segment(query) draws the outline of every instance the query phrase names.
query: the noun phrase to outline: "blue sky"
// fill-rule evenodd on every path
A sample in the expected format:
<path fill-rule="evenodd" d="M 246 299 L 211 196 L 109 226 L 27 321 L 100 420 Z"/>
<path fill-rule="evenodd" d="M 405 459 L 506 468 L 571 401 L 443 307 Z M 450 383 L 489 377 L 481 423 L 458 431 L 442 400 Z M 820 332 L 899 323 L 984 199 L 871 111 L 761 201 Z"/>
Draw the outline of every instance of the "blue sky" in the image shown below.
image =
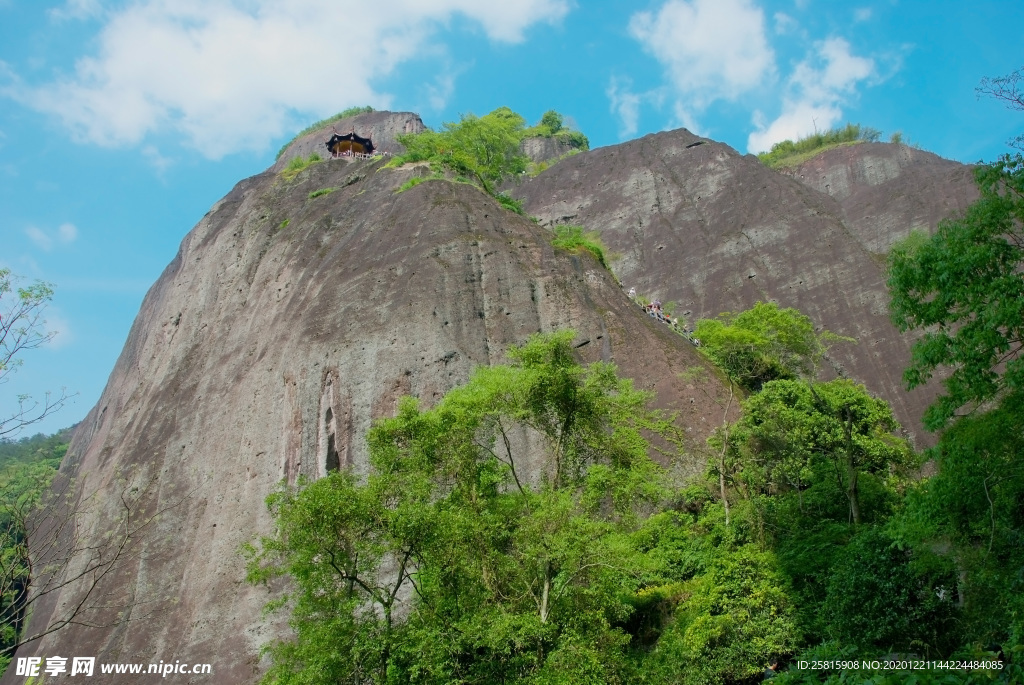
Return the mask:
<path fill-rule="evenodd" d="M 419 112 L 428 126 L 508 105 L 534 122 L 550 107 L 567 115 L 598 147 L 681 125 L 746 152 L 764 149 L 772 143 L 849 121 L 880 129 L 885 140 L 894 132 L 941 156 L 966 162 L 993 159 L 1006 150 L 1006 141 L 1024 130 L 1024 115 L 974 93 L 981 77 L 1005 75 L 1024 66 L 1024 2 L 1010 1 L 657 0 L 632 2 L 553 0 L 358 0 L 63 0 L 0 0 L 0 264 L 27 278 L 51 281 L 57 291 L 46 317 L 58 335 L 48 347 L 24 354 L 24 365 L 0 389 L 0 411 L 10 414 L 18 396 L 66 388 L 78 394 L 73 404 L 36 427 L 47 432 L 81 419 L 98 399 L 146 291 L 175 253 L 183 236 L 236 181 L 269 167 L 279 147 L 306 124 L 353 105 Z"/>

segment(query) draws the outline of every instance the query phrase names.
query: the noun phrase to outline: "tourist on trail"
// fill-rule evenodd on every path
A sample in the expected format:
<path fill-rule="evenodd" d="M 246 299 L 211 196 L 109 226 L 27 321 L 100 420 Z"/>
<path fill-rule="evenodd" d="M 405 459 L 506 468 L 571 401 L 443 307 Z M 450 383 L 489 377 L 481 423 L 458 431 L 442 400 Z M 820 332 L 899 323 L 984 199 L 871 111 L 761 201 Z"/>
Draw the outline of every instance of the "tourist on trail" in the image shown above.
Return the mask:
<path fill-rule="evenodd" d="M 632 299 L 636 299 L 637 295 L 635 287 L 631 287 L 629 291 L 628 296 Z"/>

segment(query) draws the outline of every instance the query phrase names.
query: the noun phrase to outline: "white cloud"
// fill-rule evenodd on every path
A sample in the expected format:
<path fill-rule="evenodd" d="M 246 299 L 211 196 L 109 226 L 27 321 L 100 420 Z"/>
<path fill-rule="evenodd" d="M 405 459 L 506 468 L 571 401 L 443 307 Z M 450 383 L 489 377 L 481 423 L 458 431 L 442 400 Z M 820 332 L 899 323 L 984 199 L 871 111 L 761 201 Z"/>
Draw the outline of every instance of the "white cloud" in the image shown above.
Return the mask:
<path fill-rule="evenodd" d="M 155 170 L 159 176 L 162 176 L 166 169 L 170 167 L 174 160 L 162 155 L 157 147 L 153 145 L 145 145 L 142 149 L 142 154 Z"/>
<path fill-rule="evenodd" d="M 68 346 L 74 339 L 69 321 L 57 309 L 51 305 L 46 313 L 45 329 L 48 333 L 52 333 L 52 336 L 45 346 L 51 349 L 60 349 Z"/>
<path fill-rule="evenodd" d="M 855 21 L 860 22 L 867 21 L 871 19 L 873 13 L 872 8 L 868 7 L 864 7 L 854 10 L 854 17 Z"/>
<path fill-rule="evenodd" d="M 57 243 L 66 245 L 76 241 L 78 234 L 78 228 L 73 224 L 69 223 L 65 223 L 60 225 L 53 235 L 35 226 L 30 226 L 24 230 L 26 234 L 41 250 L 50 251 Z"/>
<path fill-rule="evenodd" d="M 687 104 L 687 111 L 699 111 L 716 99 L 731 99 L 762 84 L 774 74 L 774 53 L 767 40 L 764 13 L 750 0 L 668 0 L 656 13 L 642 12 L 632 15 L 628 31 L 665 67 L 669 80 Z"/>
<path fill-rule="evenodd" d="M 696 135 L 709 138 L 710 132 L 698 122 L 694 113 L 687 109 L 682 102 L 676 102 L 673 109 L 678 123 L 688 130 Z"/>
<path fill-rule="evenodd" d="M 57 116 L 76 140 L 112 146 L 139 144 L 149 133 L 175 131 L 208 157 L 217 158 L 237 149 L 262 149 L 273 138 L 296 126 L 298 119 L 327 115 L 351 105 L 388 106 L 391 98 L 374 84 L 402 64 L 429 49 L 431 40 L 457 14 L 476 22 L 491 40 L 513 43 L 522 41 L 525 29 L 539 22 L 558 22 L 569 10 L 569 0 L 506 0 L 500 3 L 482 3 L 475 0 L 357 0 L 340 5 L 330 0 L 139 0 L 106 15 L 95 54 L 78 59 L 73 73 L 50 83 L 28 86 L 11 77 L 1 91 L 36 109 Z M 64 8 L 86 9 L 93 5 L 85 0 L 72 0 Z"/>
<path fill-rule="evenodd" d="M 31 226 L 25 229 L 25 232 L 30 239 L 41 249 L 48 252 L 53 246 L 53 242 L 52 238 L 39 228 L 34 226 Z"/>
<path fill-rule="evenodd" d="M 77 228 L 74 224 L 68 223 L 64 223 L 59 226 L 57 233 L 59 241 L 65 244 L 69 244 L 77 238 L 78 234 Z"/>
<path fill-rule="evenodd" d="M 779 35 L 785 35 L 791 33 L 796 30 L 799 24 L 796 19 L 782 12 L 776 12 L 773 16 L 775 33 Z"/>
<path fill-rule="evenodd" d="M 664 102 L 665 96 L 664 88 L 658 88 L 639 93 L 632 91 L 633 83 L 631 79 L 612 76 L 605 93 L 609 99 L 611 112 L 618 118 L 620 125 L 619 133 L 621 138 L 625 139 L 635 134 L 638 129 L 641 107 L 645 105 L 660 109 Z M 568 119 L 565 125 L 569 128 L 575 128 L 575 123 L 570 124 Z"/>
<path fill-rule="evenodd" d="M 856 86 L 876 74 L 874 59 L 852 55 L 848 41 L 840 38 L 831 38 L 816 44 L 816 55 L 798 64 L 789 80 L 780 115 L 767 125 L 762 112 L 755 112 L 753 122 L 757 130 L 748 136 L 748 151 L 759 152 L 767 150 L 775 143 L 786 139 L 795 140 L 819 130 L 826 130 L 841 122 L 843 105 L 856 94 Z"/>
<path fill-rule="evenodd" d="M 76 19 L 86 19 L 100 15 L 102 11 L 102 7 L 99 0 L 66 0 L 65 4 L 60 7 L 53 8 L 48 11 L 51 17 L 57 20 Z"/>
<path fill-rule="evenodd" d="M 620 122 L 620 137 L 629 137 L 636 133 L 638 126 L 641 95 L 631 92 L 631 82 L 627 80 L 625 85 L 620 85 L 619 79 L 613 76 L 605 93 L 610 101 L 610 111 L 617 116 Z"/>
<path fill-rule="evenodd" d="M 454 91 L 457 72 L 449 70 L 438 75 L 433 82 L 425 85 L 426 95 L 431 108 L 436 111 L 443 110 Z"/>

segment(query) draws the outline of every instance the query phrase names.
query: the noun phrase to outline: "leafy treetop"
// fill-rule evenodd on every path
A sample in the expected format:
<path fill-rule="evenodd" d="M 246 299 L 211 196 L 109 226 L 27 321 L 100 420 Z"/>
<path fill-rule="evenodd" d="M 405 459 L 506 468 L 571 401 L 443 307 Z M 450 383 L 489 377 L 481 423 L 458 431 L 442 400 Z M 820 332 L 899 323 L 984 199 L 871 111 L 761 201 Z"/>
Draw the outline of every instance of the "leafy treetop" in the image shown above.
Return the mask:
<path fill-rule="evenodd" d="M 1024 279 L 1020 276 L 1024 260 L 1024 156 L 1008 154 L 994 164 L 979 166 L 974 173 L 982 196 L 959 217 L 941 222 L 935 235 L 925 244 L 899 246 L 890 253 L 889 280 L 892 319 L 901 330 L 924 329 L 924 336 L 913 345 L 911 364 L 903 376 L 910 388 L 927 382 L 939 366 L 951 367 L 952 373 L 942 382 L 946 392 L 925 412 L 924 424 L 933 431 L 942 427 L 963 408 L 970 410 L 1024 390 Z"/>
<path fill-rule="evenodd" d="M 824 330 L 821 334 L 815 332 L 813 322 L 794 308 L 780 308 L 777 304 L 758 302 L 752 308 L 739 313 L 725 312 L 715 319 L 702 319 L 697 322 L 694 333 L 706 355 L 738 385 L 749 391 L 757 391 L 766 382 L 778 379 L 789 379 L 813 374 L 829 343 L 840 340 L 851 341 Z"/>

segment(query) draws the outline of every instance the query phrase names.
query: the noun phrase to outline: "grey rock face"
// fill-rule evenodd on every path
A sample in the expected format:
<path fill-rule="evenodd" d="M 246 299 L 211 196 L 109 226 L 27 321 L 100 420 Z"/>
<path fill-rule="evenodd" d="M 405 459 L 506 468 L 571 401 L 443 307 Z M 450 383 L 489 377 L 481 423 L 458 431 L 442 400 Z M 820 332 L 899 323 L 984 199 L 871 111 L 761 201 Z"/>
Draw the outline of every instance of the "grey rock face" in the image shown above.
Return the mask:
<path fill-rule="evenodd" d="M 797 308 L 831 331 L 857 339 L 857 345 L 835 345 L 825 372 L 846 374 L 892 404 L 898 418 L 918 445 L 928 445 L 935 439 L 920 426 L 921 413 L 934 396 L 935 386 L 905 391 L 901 376 L 908 362 L 910 341 L 895 330 L 888 318 L 884 265 L 887 247 L 919 225 L 931 230 L 947 208 L 960 207 L 974 197 L 968 168 L 924 153 L 890 145 L 856 145 L 814 158 L 789 176 L 768 169 L 752 156 L 743 156 L 730 148 L 679 129 L 570 157 L 510 191 L 525 202 L 526 211 L 548 224 L 575 223 L 596 231 L 619 257 L 611 265 L 625 286 L 666 302 L 675 300 L 690 321 L 748 308 L 760 300 Z"/>
<path fill-rule="evenodd" d="M 533 137 L 524 139 L 521 143 L 520 148 L 524 154 L 534 162 L 539 162 L 554 159 L 568 152 L 572 149 L 571 145 L 566 141 L 556 138 Z"/>
<path fill-rule="evenodd" d="M 392 414 L 401 395 L 413 394 L 428 406 L 468 377 L 474 366 L 504 361 L 509 344 L 524 342 L 531 333 L 572 326 L 578 331 L 581 358 L 612 360 L 641 387 L 657 392 L 659 405 L 677 410 L 697 448 L 720 420 L 725 391 L 714 377 L 700 389 L 680 379 L 682 371 L 704 362 L 687 342 L 631 304 L 611 275 L 590 258 L 554 251 L 544 229 L 503 209 L 474 187 L 431 180 L 397 195 L 394 188 L 422 169 L 382 170 L 380 161 L 331 160 L 309 167 L 291 184 L 270 172 L 242 181 L 197 224 L 146 299 L 101 399 L 76 432 L 61 474 L 75 478 L 76 497 L 106 503 L 82 524 L 81 540 L 98 540 L 111 530 L 124 480 L 154 483 L 141 502 L 146 512 L 168 509 L 138 543 L 139 557 L 117 567 L 102 584 L 108 609 L 90 612 L 90 620 L 106 628 L 68 627 L 18 655 L 94 655 L 107 662 L 211 662 L 217 683 L 245 683 L 257 680 L 259 647 L 286 628 L 279 623 L 265 626 L 260 607 L 277 591 L 246 586 L 239 546 L 271 528 L 263 499 L 282 482 L 324 474 L 332 442 L 340 465 L 366 472 L 365 432 L 374 419 Z M 36 626 L 57 615 L 84 587 L 78 582 L 32 616 Z M 699 455 L 680 468 L 700 469 Z M 311 199 L 310 192 L 325 188 L 339 189 Z"/>
<path fill-rule="evenodd" d="M 263 499 L 281 483 L 321 476 L 333 462 L 366 473 L 365 432 L 374 419 L 392 414 L 401 395 L 412 395 L 428 406 L 468 377 L 474 366 L 504 361 L 506 349 L 535 332 L 574 327 L 583 361 L 611 360 L 640 387 L 655 392 L 657 405 L 674 410 L 691 438 L 689 460 L 675 466 L 685 475 L 701 468 L 700 445 L 722 418 L 725 390 L 712 372 L 703 387 L 682 379 L 683 372 L 704 362 L 687 342 L 631 304 L 611 275 L 590 258 L 553 250 L 546 229 L 500 208 L 491 198 L 468 186 L 432 180 L 397 195 L 395 189 L 425 166 L 385 171 L 380 162 L 343 159 L 315 164 L 287 183 L 276 174 L 293 157 L 322 151 L 324 130 L 297 139 L 270 171 L 241 182 L 198 223 L 146 298 L 101 399 L 75 433 L 60 478 L 73 478 L 75 500 L 88 510 L 77 537 L 89 543 L 112 533 L 125 483 L 141 484 L 140 515 L 166 510 L 101 585 L 105 607 L 88 613 L 99 628 L 73 625 L 22 650 L 19 655 L 92 655 L 106 662 L 209 661 L 217 683 L 254 683 L 260 674 L 259 646 L 287 630 L 283 623 L 265 623 L 259 609 L 280 590 L 246 586 L 239 546 L 271 528 Z M 823 154 L 786 175 L 771 171 L 751 157 L 682 130 L 572 156 L 512 190 L 543 223 L 578 223 L 598 232 L 619 257 L 612 262 L 625 287 L 678 304 L 690 321 L 766 300 L 797 307 L 832 331 L 858 338 L 858 345 L 837 346 L 828 362 L 888 400 L 920 443 L 928 442 L 916 421 L 934 389 L 904 393 L 900 379 L 910 346 L 887 321 L 883 252 L 915 226 L 931 228 L 946 209 L 963 206 L 974 197 L 968 169 L 904 147 L 860 145 Z M 380 112 L 335 124 L 372 137 L 379 148 L 398 151 L 394 136 L 423 126 L 416 114 Z M 75 600 L 84 586 L 76 582 L 35 610 L 33 626 L 42 625 Z"/>
<path fill-rule="evenodd" d="M 871 253 L 886 255 L 893 243 L 906 237 L 913 229 L 931 233 L 939 221 L 953 213 L 964 209 L 979 197 L 969 166 L 943 159 L 931 153 L 906 146 L 877 143 L 864 143 L 829 150 L 784 173 L 815 189 L 832 196 L 840 204 L 844 223 L 852 229 L 852 235 Z"/>

